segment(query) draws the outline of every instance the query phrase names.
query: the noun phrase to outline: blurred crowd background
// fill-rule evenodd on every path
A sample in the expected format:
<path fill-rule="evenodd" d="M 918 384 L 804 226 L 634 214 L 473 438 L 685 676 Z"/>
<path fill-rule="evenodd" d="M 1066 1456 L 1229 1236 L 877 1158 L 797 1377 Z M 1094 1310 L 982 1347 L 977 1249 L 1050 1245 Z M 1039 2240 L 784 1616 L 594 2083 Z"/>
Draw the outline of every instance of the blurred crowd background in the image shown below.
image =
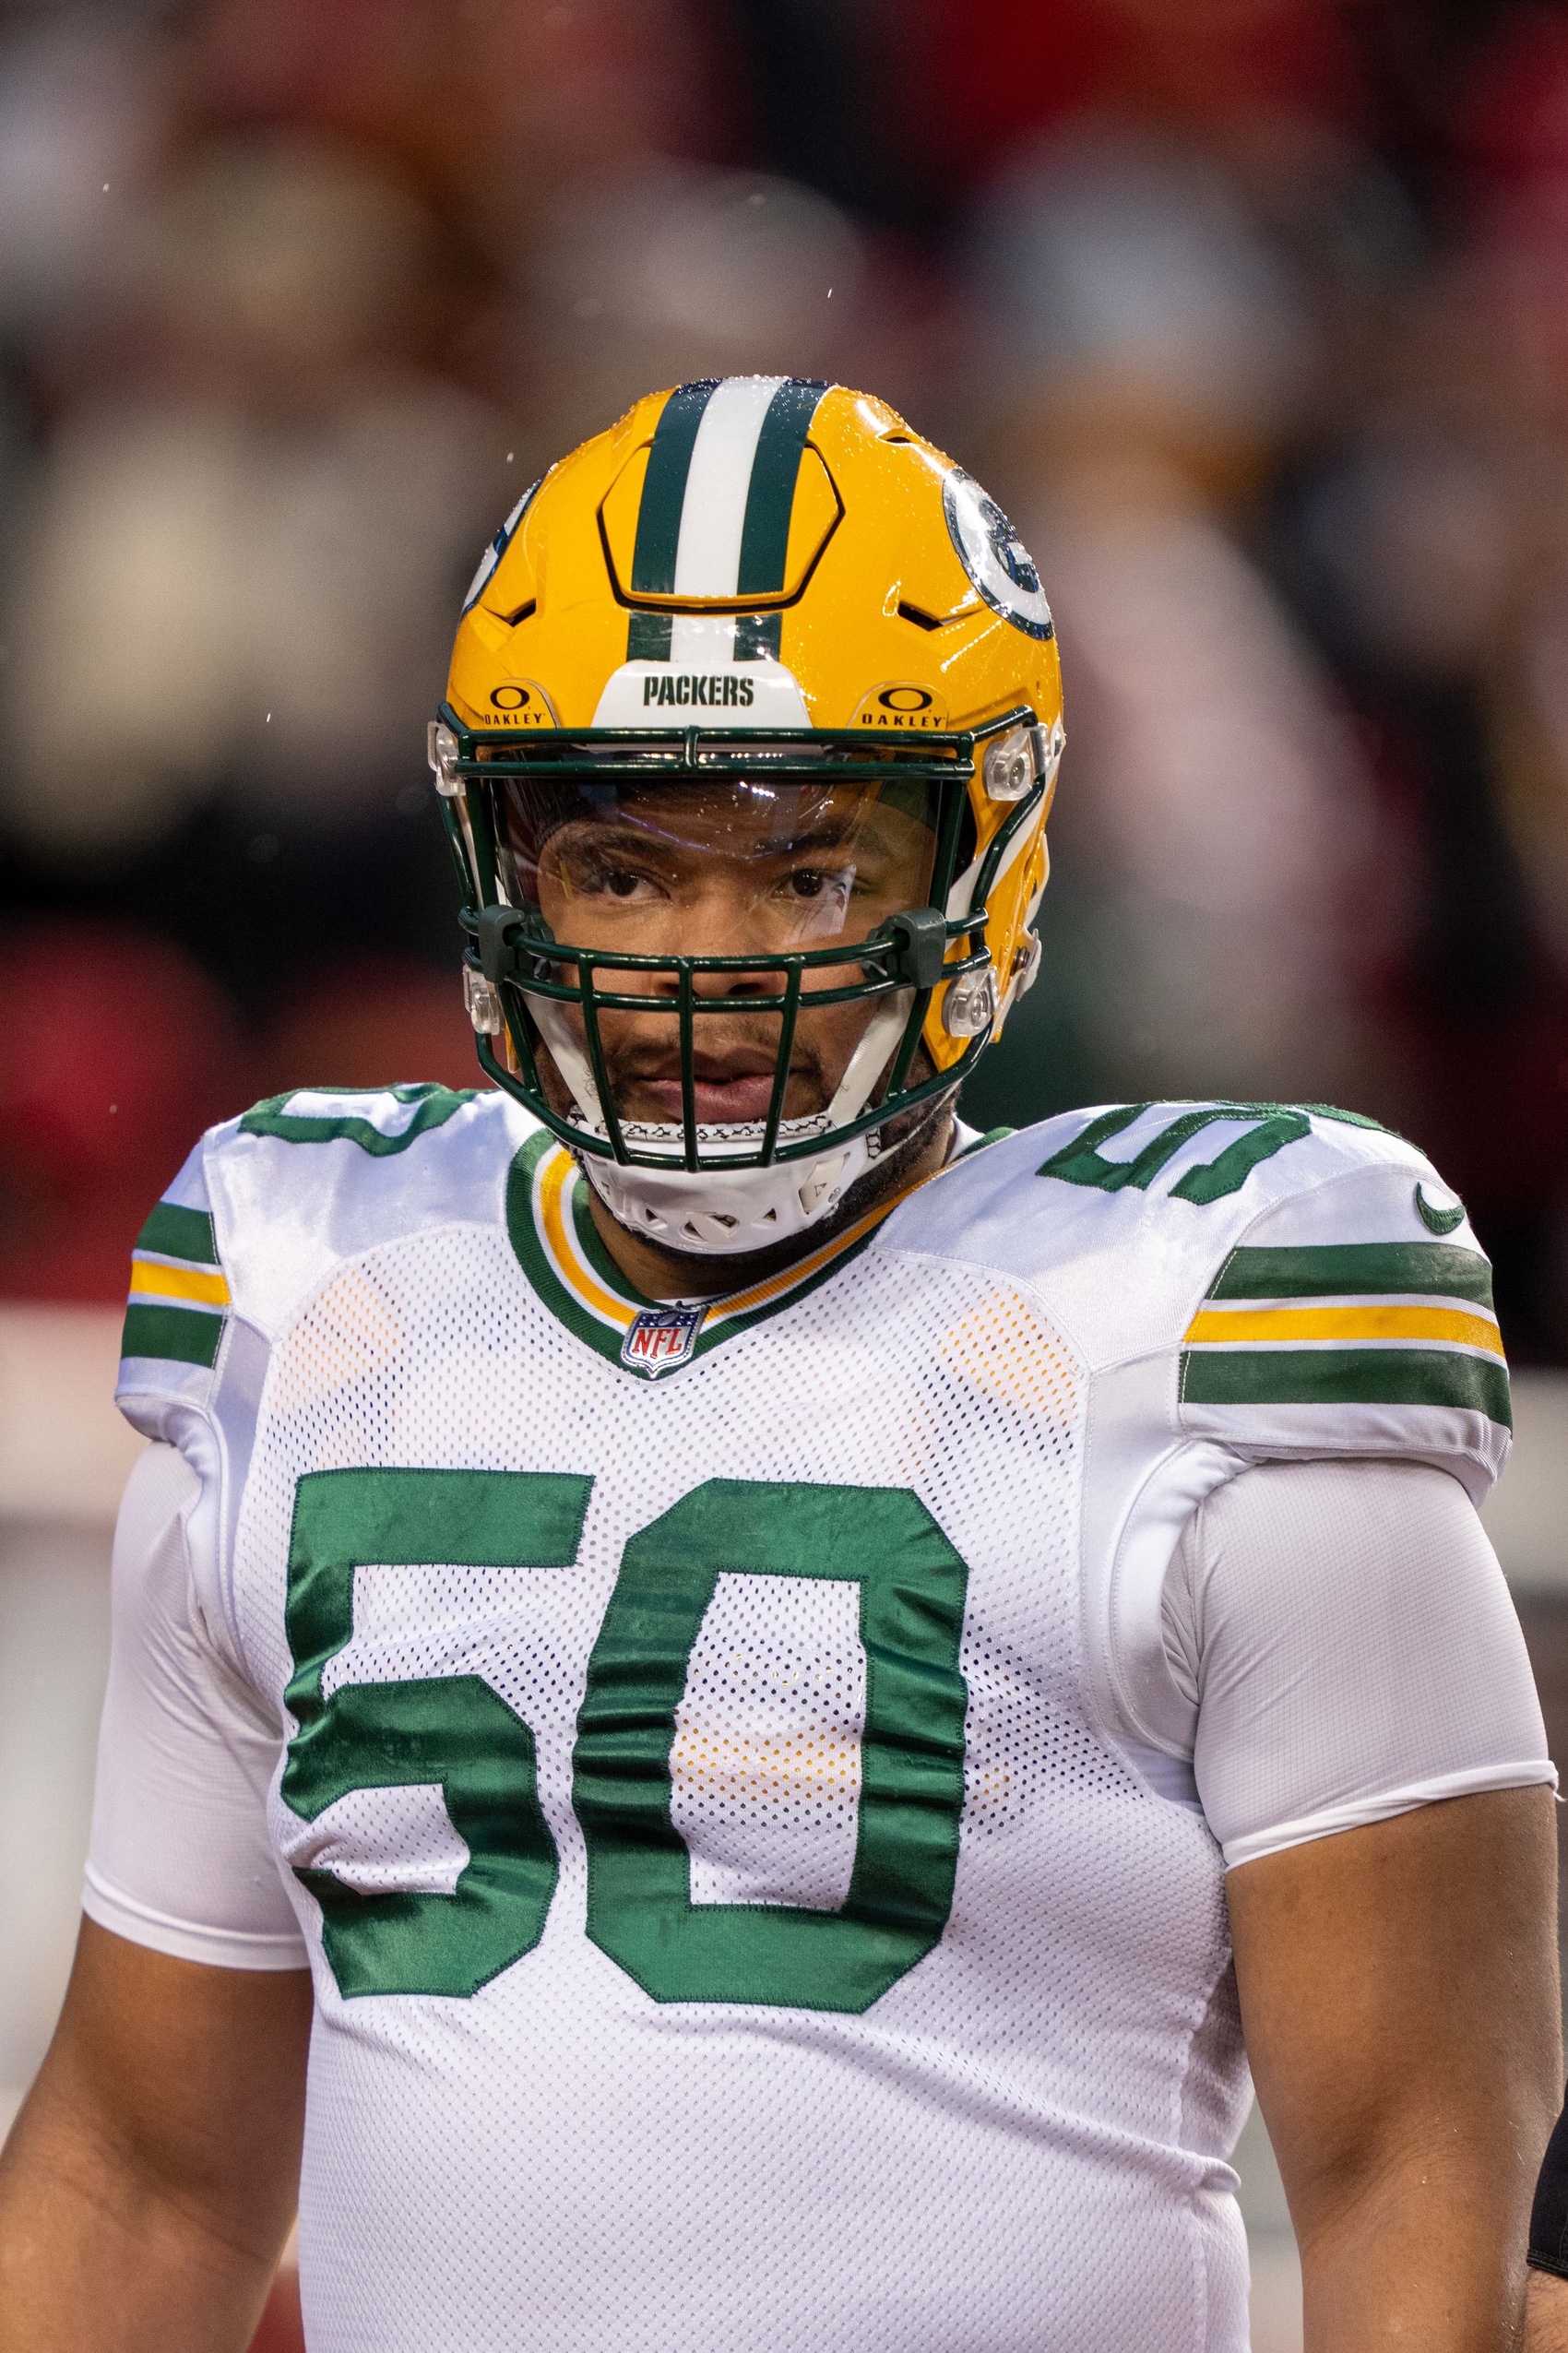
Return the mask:
<path fill-rule="evenodd" d="M 0 1289 L 14 1299 L 116 1300 L 135 1229 L 202 1123 L 290 1085 L 476 1078 L 457 984 L 451 884 L 422 751 L 461 591 L 484 538 L 544 465 L 656 385 L 748 369 L 824 375 L 876 389 L 987 484 L 1035 553 L 1059 620 L 1069 724 L 1040 982 L 969 1094 L 970 1118 L 1017 1123 L 1075 1102 L 1170 1094 L 1338 1101 L 1415 1136 L 1464 1194 L 1497 1265 L 1500 1312 L 1515 1361 L 1568 1364 L 1568 15 L 1521 0 L 450 0 L 121 2 L 0 9 Z"/>

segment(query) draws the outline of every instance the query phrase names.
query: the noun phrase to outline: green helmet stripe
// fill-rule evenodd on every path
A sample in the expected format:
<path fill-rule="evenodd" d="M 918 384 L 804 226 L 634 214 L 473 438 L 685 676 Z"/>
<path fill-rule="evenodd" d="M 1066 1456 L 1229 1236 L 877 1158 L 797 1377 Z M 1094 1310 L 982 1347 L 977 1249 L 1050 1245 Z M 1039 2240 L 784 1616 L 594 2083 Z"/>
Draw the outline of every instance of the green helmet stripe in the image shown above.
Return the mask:
<path fill-rule="evenodd" d="M 680 526 L 693 450 L 703 416 L 717 386 L 717 380 L 699 380 L 678 387 L 664 404 L 652 445 L 639 508 L 630 587 L 635 594 L 666 595 L 673 593 Z"/>
<path fill-rule="evenodd" d="M 780 386 L 769 405 L 759 437 L 752 471 L 742 529 L 736 593 L 740 596 L 778 594 L 785 587 L 785 565 L 790 519 L 802 458 L 811 421 L 828 386 L 820 381 L 790 379 Z"/>

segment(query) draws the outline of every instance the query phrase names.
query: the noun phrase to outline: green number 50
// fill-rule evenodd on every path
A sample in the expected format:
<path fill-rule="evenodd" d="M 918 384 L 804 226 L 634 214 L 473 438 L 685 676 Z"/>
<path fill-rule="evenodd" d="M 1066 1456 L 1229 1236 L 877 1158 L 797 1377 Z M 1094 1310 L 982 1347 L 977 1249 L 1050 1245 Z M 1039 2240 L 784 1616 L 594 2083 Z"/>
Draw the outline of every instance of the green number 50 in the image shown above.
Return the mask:
<path fill-rule="evenodd" d="M 744 2002 L 862 2012 L 938 1943 L 951 1910 L 962 1804 L 966 1691 L 957 1662 L 968 1572 L 920 1500 L 907 1490 L 710 1480 L 630 1539 L 588 1670 L 575 1758 L 573 1801 L 588 1848 L 588 1936 L 656 2000 Z M 557 1855 L 538 1801 L 532 1732 L 478 1675 L 343 1685 L 323 1697 L 325 1666 L 352 1637 L 353 1570 L 360 1565 L 566 1566 L 575 1563 L 592 1480 L 569 1475 L 399 1469 L 323 1471 L 299 1480 L 290 1557 L 288 1630 L 296 1670 L 285 1697 L 299 1724 L 280 1785 L 283 1801 L 307 1821 L 352 1789 L 437 1783 L 470 1855 L 452 1894 L 360 1894 L 327 1870 L 296 1872 L 322 1907 L 326 1955 L 342 1992 L 469 1995 L 538 1943 L 556 1883 Z M 671 1754 L 692 1650 L 723 1572 L 857 1583 L 867 1678 L 855 1859 L 845 1904 L 837 1911 L 775 1904 L 693 1904 L 689 1854 L 671 1819 Z"/>

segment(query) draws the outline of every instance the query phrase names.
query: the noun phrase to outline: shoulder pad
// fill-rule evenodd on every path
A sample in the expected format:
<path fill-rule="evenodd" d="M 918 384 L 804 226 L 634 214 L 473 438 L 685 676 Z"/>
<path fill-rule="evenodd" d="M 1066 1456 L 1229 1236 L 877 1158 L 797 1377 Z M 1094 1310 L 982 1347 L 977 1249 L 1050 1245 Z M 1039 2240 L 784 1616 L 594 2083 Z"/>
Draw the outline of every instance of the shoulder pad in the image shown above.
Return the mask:
<path fill-rule="evenodd" d="M 1398 1156 L 1348 1153 L 1345 1165 L 1268 1206 L 1228 1251 L 1183 1336 L 1180 1389 L 1182 1426 L 1194 1437 L 1218 1440 L 1250 1458 L 1335 1455 L 1394 1456 L 1431 1461 L 1459 1475 L 1478 1503 L 1504 1466 L 1512 1424 L 1508 1373 L 1492 1299 L 1491 1266 L 1459 1203 L 1421 1155 L 1408 1146 Z"/>
<path fill-rule="evenodd" d="M 884 1243 L 990 1265 L 1036 1287 L 1093 1369 L 1161 1355 L 1173 1366 L 1181 1431 L 1251 1457 L 1352 1454 L 1395 1455 L 1441 1462 L 1481 1494 L 1503 1466 L 1510 1427 L 1506 1368 L 1491 1304 L 1490 1268 L 1460 1205 L 1418 1148 L 1365 1119 L 1318 1106 L 1218 1102 L 1132 1104 L 1069 1113 L 976 1151 L 897 1210 L 884 1230 Z"/>
<path fill-rule="evenodd" d="M 421 1085 L 366 1090 L 302 1089 L 267 1099 L 208 1133 L 148 1220 L 138 1243 L 120 1390 L 123 1410 L 132 1396 L 205 1402 L 223 1369 L 226 1325 L 239 1320 L 268 1340 L 339 1261 L 409 1233 L 457 1222 L 501 1222 L 507 1167 L 536 1124 L 509 1097 L 494 1092 Z"/>

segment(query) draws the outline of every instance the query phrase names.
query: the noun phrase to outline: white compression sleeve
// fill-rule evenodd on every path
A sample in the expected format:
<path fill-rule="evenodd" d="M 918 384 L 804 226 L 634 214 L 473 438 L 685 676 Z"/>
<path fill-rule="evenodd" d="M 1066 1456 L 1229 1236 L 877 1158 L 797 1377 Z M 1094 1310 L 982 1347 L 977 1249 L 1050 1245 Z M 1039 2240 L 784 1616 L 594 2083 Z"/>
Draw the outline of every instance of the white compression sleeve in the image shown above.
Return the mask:
<path fill-rule="evenodd" d="M 1175 1682 L 1196 1713 L 1192 1761 L 1203 1809 L 1229 1866 L 1443 1798 L 1555 1780 L 1525 1644 L 1503 1575 L 1473 1506 L 1456 1480 L 1435 1468 L 1389 1460 L 1326 1460 L 1254 1466 L 1210 1496 L 1189 1520 L 1164 1583 L 1162 1614 L 1165 1652 Z"/>
<path fill-rule="evenodd" d="M 267 1832 L 266 1800 L 282 1737 L 205 1639 L 192 1601 L 187 1519 L 201 1487 L 197 1473 L 173 1447 L 155 1443 L 137 1460 L 122 1503 L 113 1555 L 113 1651 L 101 1727 L 84 1909 L 100 1926 L 175 1957 L 237 1968 L 284 1969 L 306 1966 L 307 1953 Z"/>

